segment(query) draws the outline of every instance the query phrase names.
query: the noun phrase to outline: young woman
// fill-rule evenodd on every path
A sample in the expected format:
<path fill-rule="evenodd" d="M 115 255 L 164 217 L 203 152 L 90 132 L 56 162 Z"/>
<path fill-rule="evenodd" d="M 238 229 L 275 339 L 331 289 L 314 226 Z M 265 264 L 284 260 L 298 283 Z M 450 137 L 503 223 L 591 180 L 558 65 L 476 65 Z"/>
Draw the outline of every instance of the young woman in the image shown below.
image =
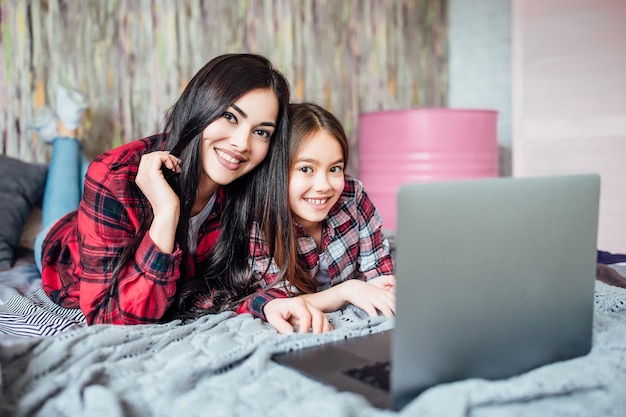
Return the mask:
<path fill-rule="evenodd" d="M 294 272 L 296 255 L 290 251 L 291 232 L 287 202 L 281 197 L 287 194 L 287 109 L 290 89 L 285 78 L 263 57 L 251 54 L 229 54 L 213 58 L 194 76 L 168 114 L 163 133 L 129 143 L 99 156 L 89 166 L 84 181 L 84 188 L 78 209 L 69 212 L 43 231 L 41 266 L 43 288 L 54 302 L 64 307 L 81 309 L 88 324 L 99 323 L 135 324 L 156 322 L 178 316 L 189 317 L 236 308 L 241 298 L 257 287 L 251 280 L 248 246 L 253 216 L 257 215 L 273 256 L 286 274 Z M 63 186 L 55 187 L 44 197 L 44 214 L 58 204 L 52 194 L 65 193 L 70 183 L 59 178 L 67 167 L 54 162 L 58 144 L 69 143 L 76 153 L 81 148 L 75 138 L 54 139 L 49 178 L 56 178 L 49 186 L 63 182 Z"/>
<path fill-rule="evenodd" d="M 330 112 L 313 103 L 290 104 L 289 181 L 288 200 L 294 222 L 301 268 L 293 275 L 288 275 L 289 282 L 281 282 L 277 273 L 280 269 L 272 260 L 262 242 L 252 241 L 251 250 L 255 257 L 255 269 L 259 276 L 265 275 L 259 282 L 268 288 L 265 292 L 246 301 L 240 308 L 266 320 L 281 332 L 292 332 L 294 324 L 302 331 L 320 332 L 330 330 L 328 320 L 318 312 L 334 311 L 349 303 L 359 307 L 372 316 L 378 315 L 393 316 L 395 308 L 395 285 L 394 268 L 388 242 L 382 233 L 382 221 L 360 181 L 345 175 L 344 168 L 348 161 L 349 145 L 341 123 Z M 303 313 L 296 317 L 290 315 L 290 305 L 309 311 L 310 317 Z M 295 298 L 284 298 L 293 294 Z"/>

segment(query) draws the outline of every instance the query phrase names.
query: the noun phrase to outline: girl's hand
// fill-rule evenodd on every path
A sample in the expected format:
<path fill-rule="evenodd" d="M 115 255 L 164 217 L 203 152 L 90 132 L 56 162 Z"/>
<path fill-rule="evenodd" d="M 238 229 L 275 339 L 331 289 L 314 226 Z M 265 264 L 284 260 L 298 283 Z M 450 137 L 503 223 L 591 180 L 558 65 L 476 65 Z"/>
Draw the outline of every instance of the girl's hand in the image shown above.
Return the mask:
<path fill-rule="evenodd" d="M 348 302 L 364 310 L 370 316 L 378 316 L 380 311 L 385 317 L 393 317 L 395 314 L 395 291 L 389 289 L 392 281 L 388 279 L 378 279 L 386 277 L 382 276 L 366 282 L 356 279 L 351 279 L 340 284 L 335 287 L 339 288 L 343 298 Z M 376 280 L 376 285 L 371 282 Z M 395 280 L 393 282 L 395 288 Z"/>
<path fill-rule="evenodd" d="M 396 292 L 396 280 L 394 275 L 383 275 L 369 280 L 367 283 L 383 289 L 392 292 L 394 295 Z"/>
<path fill-rule="evenodd" d="M 276 298 L 267 303 L 264 309 L 267 322 L 273 326 L 280 334 L 288 334 L 294 332 L 294 328 L 298 328 L 298 333 L 307 333 L 310 331 L 317 333 L 327 332 L 332 330 L 332 326 L 324 313 L 300 297 L 295 297 L 291 298 Z"/>

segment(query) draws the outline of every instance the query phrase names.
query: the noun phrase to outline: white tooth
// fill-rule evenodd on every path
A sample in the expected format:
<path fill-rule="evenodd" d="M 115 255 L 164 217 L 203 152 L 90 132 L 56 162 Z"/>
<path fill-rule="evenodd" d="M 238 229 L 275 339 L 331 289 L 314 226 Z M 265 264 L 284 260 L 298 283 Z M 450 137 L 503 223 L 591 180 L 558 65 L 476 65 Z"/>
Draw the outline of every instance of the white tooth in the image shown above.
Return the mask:
<path fill-rule="evenodd" d="M 223 159 L 231 163 L 235 163 L 236 164 L 241 162 L 238 159 L 234 158 L 219 150 L 216 150 L 216 153 Z"/>
<path fill-rule="evenodd" d="M 305 199 L 312 204 L 317 205 L 321 205 L 327 202 L 329 200 L 325 199 Z"/>

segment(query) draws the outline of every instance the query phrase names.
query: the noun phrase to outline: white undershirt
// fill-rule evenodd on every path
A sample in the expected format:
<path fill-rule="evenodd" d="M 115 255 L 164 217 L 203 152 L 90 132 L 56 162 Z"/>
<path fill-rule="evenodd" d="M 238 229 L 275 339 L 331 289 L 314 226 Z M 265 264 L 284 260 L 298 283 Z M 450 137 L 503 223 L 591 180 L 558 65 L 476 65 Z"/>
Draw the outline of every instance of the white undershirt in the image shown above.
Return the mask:
<path fill-rule="evenodd" d="M 315 277 L 319 287 L 323 287 L 330 283 L 330 277 L 328 263 L 326 257 L 324 253 L 319 253 L 319 269 Z"/>
<path fill-rule="evenodd" d="M 216 193 L 214 193 L 205 207 L 196 215 L 190 218 L 188 234 L 188 239 L 189 249 L 191 253 L 195 254 L 197 249 L 197 239 L 199 230 L 201 226 L 208 217 L 213 207 L 216 197 Z"/>

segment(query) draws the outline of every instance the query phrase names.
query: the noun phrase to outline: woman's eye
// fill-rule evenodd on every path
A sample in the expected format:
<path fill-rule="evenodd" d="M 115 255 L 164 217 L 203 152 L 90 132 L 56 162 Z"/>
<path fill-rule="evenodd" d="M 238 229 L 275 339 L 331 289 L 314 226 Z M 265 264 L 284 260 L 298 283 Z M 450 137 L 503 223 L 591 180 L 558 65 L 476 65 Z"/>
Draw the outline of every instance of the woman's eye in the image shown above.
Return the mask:
<path fill-rule="evenodd" d="M 269 138 L 271 137 L 271 133 L 268 131 L 260 129 L 256 130 L 253 133 L 258 135 L 264 138 Z"/>
<path fill-rule="evenodd" d="M 222 115 L 224 118 L 234 124 L 238 123 L 237 122 L 237 119 L 235 115 L 229 112 L 224 112 Z"/>
<path fill-rule="evenodd" d="M 303 167 L 299 168 L 300 171 L 304 173 L 309 174 L 313 172 L 313 169 L 310 167 Z"/>
<path fill-rule="evenodd" d="M 341 173 L 343 171 L 343 167 L 339 166 L 334 166 L 336 167 L 332 167 L 330 170 L 331 173 Z"/>

